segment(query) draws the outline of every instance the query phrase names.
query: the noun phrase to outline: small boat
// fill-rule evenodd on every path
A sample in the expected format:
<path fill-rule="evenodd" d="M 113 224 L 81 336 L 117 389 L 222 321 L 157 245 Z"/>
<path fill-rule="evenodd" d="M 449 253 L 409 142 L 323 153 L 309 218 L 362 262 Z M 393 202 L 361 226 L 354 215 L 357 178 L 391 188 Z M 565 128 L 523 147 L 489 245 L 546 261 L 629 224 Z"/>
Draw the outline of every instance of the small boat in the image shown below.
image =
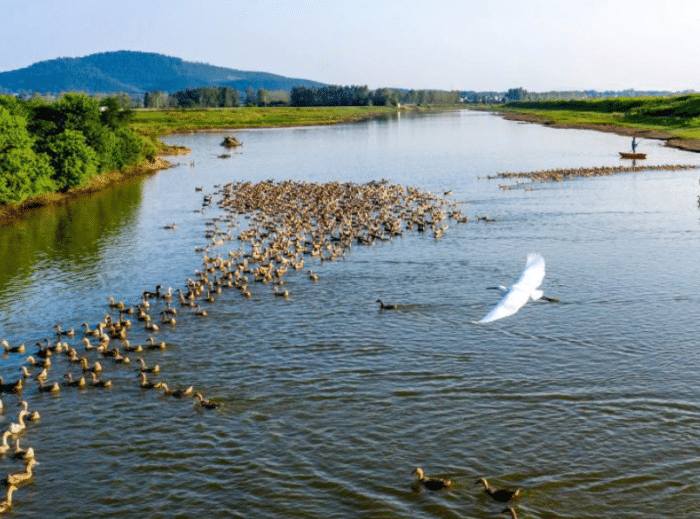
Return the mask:
<path fill-rule="evenodd" d="M 229 148 L 235 148 L 240 146 L 244 144 L 235 137 L 231 136 L 226 136 L 228 137 L 225 137 L 221 144 L 223 146 Z"/>
<path fill-rule="evenodd" d="M 645 153 L 620 152 L 619 151 L 620 157 L 620 158 L 627 159 L 646 159 L 647 154 Z"/>

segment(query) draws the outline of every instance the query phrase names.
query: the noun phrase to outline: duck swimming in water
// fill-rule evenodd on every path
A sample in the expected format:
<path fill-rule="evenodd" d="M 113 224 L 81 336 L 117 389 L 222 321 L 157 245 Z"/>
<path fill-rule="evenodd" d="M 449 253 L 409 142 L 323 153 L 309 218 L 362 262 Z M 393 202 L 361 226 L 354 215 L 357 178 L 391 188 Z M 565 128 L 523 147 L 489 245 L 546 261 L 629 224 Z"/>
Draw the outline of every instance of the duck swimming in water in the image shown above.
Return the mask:
<path fill-rule="evenodd" d="M 485 491 L 485 493 L 495 500 L 504 503 L 508 502 L 514 498 L 518 497 L 521 489 L 512 490 L 502 489 L 497 489 L 489 485 L 488 481 L 482 476 L 480 479 L 476 481 L 476 484 L 483 484 Z"/>
<path fill-rule="evenodd" d="M 215 409 L 221 406 L 221 403 L 215 402 L 204 397 L 201 392 L 196 392 L 195 397 L 199 399 L 199 405 L 207 409 Z"/>
<path fill-rule="evenodd" d="M 165 382 L 158 382 L 155 387 L 159 389 L 164 389 L 164 395 L 168 396 L 172 396 L 176 398 L 180 398 L 192 395 L 194 391 L 193 386 L 189 386 L 189 387 L 183 390 L 170 389 Z"/>
<path fill-rule="evenodd" d="M 19 412 L 17 421 L 10 424 L 8 430 L 12 435 L 17 434 L 23 431 L 27 427 L 24 421 L 24 417 L 28 414 L 24 409 Z"/>
<path fill-rule="evenodd" d="M 4 513 L 9 510 L 12 506 L 12 496 L 13 492 L 17 490 L 17 486 L 10 484 L 6 488 L 6 497 L 4 501 L 0 502 L 0 514 Z"/>
<path fill-rule="evenodd" d="M 159 365 L 157 364 L 151 367 L 147 367 L 145 362 L 143 358 L 139 357 L 138 360 L 140 364 L 140 371 L 143 373 L 149 373 L 158 374 L 160 370 Z"/>
<path fill-rule="evenodd" d="M 148 381 L 146 372 L 141 372 L 139 376 L 140 378 L 140 387 L 143 389 L 151 389 L 159 387 L 159 383 L 156 383 Z"/>
<path fill-rule="evenodd" d="M 2 435 L 2 442 L 0 445 L 0 453 L 2 454 L 6 453 L 10 450 L 10 446 L 7 441 L 7 440 L 12 433 L 8 430 L 5 430 Z"/>
<path fill-rule="evenodd" d="M 388 304 L 384 303 L 380 298 L 376 302 L 380 305 L 379 309 L 382 310 L 398 310 L 399 306 L 396 304 Z"/>
<path fill-rule="evenodd" d="M 35 457 L 34 448 L 30 447 L 26 449 L 22 449 L 19 444 L 19 438 L 15 438 L 15 447 L 13 455 L 15 459 L 26 460 L 32 459 Z"/>
<path fill-rule="evenodd" d="M 33 476 L 32 468 L 39 463 L 33 458 L 28 461 L 26 467 L 26 471 L 21 473 L 8 474 L 5 479 L 5 486 L 8 487 L 12 485 L 16 485 L 30 480 Z"/>
<path fill-rule="evenodd" d="M 22 400 L 19 404 L 23 409 L 26 413 L 26 417 L 30 420 L 34 422 L 36 422 L 40 420 L 40 415 L 38 411 L 29 411 L 28 407 L 28 403 L 26 400 Z"/>
<path fill-rule="evenodd" d="M 432 491 L 436 491 L 447 488 L 451 487 L 451 480 L 447 479 L 433 478 L 425 476 L 423 471 L 421 467 L 416 467 L 412 473 L 418 476 L 418 482 L 426 488 Z"/>

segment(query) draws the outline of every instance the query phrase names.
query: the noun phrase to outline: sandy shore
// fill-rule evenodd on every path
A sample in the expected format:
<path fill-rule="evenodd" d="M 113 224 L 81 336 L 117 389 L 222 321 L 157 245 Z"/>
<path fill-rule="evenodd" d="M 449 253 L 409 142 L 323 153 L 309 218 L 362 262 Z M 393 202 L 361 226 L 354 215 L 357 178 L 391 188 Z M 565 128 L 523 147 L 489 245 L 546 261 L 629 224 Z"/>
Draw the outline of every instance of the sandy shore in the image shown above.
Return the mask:
<path fill-rule="evenodd" d="M 506 112 L 499 112 L 504 119 L 511 120 L 535 123 L 540 124 L 554 128 L 571 129 L 584 129 L 612 133 L 627 136 L 634 136 L 642 138 L 662 140 L 666 141 L 667 146 L 687 151 L 700 152 L 700 141 L 692 139 L 683 139 L 666 132 L 650 129 L 634 128 L 612 125 L 585 124 L 567 123 L 557 123 L 550 120 L 543 115 L 528 113 Z"/>

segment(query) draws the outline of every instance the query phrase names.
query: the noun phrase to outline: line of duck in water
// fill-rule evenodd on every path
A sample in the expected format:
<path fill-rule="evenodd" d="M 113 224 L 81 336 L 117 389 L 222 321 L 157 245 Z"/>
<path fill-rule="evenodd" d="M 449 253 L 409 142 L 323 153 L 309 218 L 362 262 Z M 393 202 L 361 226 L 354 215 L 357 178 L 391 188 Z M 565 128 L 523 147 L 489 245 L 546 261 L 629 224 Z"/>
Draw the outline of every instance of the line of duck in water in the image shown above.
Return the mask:
<path fill-rule="evenodd" d="M 33 447 L 23 448 L 20 445 L 20 440 L 19 435 L 24 432 L 28 425 L 25 419 L 31 422 L 37 422 L 40 418 L 39 411 L 30 411 L 27 400 L 21 400 L 19 404 L 22 408 L 18 413 L 16 422 L 12 422 L 2 433 L 0 447 L 0 455 L 5 456 L 11 454 L 13 458 L 24 462 L 24 470 L 17 472 L 8 473 L 3 480 L 6 493 L 4 501 L 0 501 L 0 514 L 7 512 L 11 509 L 13 502 L 13 495 L 20 485 L 30 481 L 33 477 L 33 466 L 38 465 Z M 9 437 L 14 437 L 14 451 L 8 441 Z M 0 399 L 0 411 L 5 406 Z"/>
<path fill-rule="evenodd" d="M 660 171 L 683 170 L 698 169 L 697 165 L 679 165 L 665 164 L 663 165 L 625 166 L 608 166 L 548 169 L 529 172 L 505 172 L 478 178 L 483 178 L 491 180 L 496 179 L 528 179 L 532 181 L 545 182 L 557 181 L 557 182 L 576 177 L 589 177 L 606 176 L 621 173 L 648 171 Z M 503 184 L 499 184 L 499 187 L 504 190 L 509 190 L 514 187 Z M 526 190 L 528 186 L 523 186 Z"/>
<path fill-rule="evenodd" d="M 154 338 L 162 326 L 176 329 L 180 315 L 176 305 L 200 318 L 209 314 L 201 305 L 214 303 L 224 289 L 237 289 L 243 298 L 251 298 L 254 285 L 274 285 L 276 295 L 290 298 L 289 290 L 281 288 L 287 272 L 305 269 L 305 261 L 325 262 L 344 258 L 354 245 L 369 246 L 404 235 L 404 231 L 431 232 L 437 240 L 448 230 L 448 218 L 461 224 L 470 221 L 458 208 L 458 204 L 432 194 L 391 184 L 383 180 L 360 184 L 333 182 L 322 184 L 289 181 L 233 182 L 222 187 L 216 192 L 220 214 L 206 222 L 205 245 L 196 249 L 202 253 L 202 268 L 195 271 L 182 288 L 156 286 L 154 290 L 145 290 L 137 304 L 131 306 L 110 297 L 108 301 L 109 313 L 93 327 L 84 321 L 81 329 L 56 327 L 55 336 L 39 340 L 30 355 L 25 356 L 18 378 L 7 383 L 0 376 L 0 392 L 18 395 L 35 383 L 36 394 L 59 394 L 64 387 L 82 390 L 89 388 L 109 389 L 114 386 L 111 379 L 105 378 L 103 364 L 137 370 L 140 389 L 160 391 L 165 396 L 177 399 L 196 398 L 198 406 L 205 409 L 218 409 L 222 403 L 205 397 L 191 385 L 184 388 L 172 388 L 163 380 L 152 381 L 148 377 L 160 377 L 160 367 L 156 364 L 149 366 L 143 356 L 150 351 L 167 349 L 167 344 Z M 12 504 L 12 495 L 18 484 L 33 478 L 32 467 L 37 464 L 32 449 L 24 472 L 9 475 L 6 480 L 7 498 L 0 511 L 8 510 Z M 13 347 L 5 339 L 2 344 L 6 354 L 26 355 L 29 349 L 24 343 Z M 18 423 L 10 425 L 8 436 L 24 431 L 27 407 L 18 414 Z M 213 250 L 235 240 L 239 246 L 225 254 L 213 254 Z M 138 327 L 139 322 L 148 338 L 136 344 L 130 343 Z M 57 365 L 63 368 L 63 384 L 49 379 Z M 211 207 L 213 194 L 205 194 L 201 210 Z M 319 280 L 318 275 L 308 268 L 306 272 L 312 283 Z M 176 230 L 175 223 L 165 230 Z"/>
<path fill-rule="evenodd" d="M 513 519 L 517 519 L 517 515 L 515 510 L 510 503 L 520 497 L 522 489 L 518 488 L 514 490 L 501 488 L 496 488 L 489 484 L 486 478 L 481 477 L 474 482 L 478 485 L 483 485 L 485 494 L 495 501 L 500 503 L 509 504 L 507 508 L 503 509 L 501 513 L 509 513 Z M 414 491 L 418 492 L 423 488 L 435 492 L 443 490 L 449 490 L 452 486 L 452 482 L 450 479 L 426 476 L 422 468 L 416 467 L 412 474 L 417 476 L 413 486 Z"/>

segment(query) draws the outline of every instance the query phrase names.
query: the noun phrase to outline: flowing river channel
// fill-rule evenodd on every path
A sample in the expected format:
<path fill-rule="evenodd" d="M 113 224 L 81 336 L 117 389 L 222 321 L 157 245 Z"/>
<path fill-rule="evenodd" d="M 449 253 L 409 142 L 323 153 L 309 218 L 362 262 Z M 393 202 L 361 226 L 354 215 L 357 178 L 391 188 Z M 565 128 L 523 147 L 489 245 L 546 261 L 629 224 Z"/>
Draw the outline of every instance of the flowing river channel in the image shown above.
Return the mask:
<path fill-rule="evenodd" d="M 47 381 L 61 383 L 59 394 L 42 393 L 30 377 L 21 396 L 4 394 L 0 428 L 16 421 L 21 397 L 42 416 L 17 437 L 37 453 L 33 479 L 14 492 L 12 518 L 302 517 L 307 518 L 487 518 L 508 517 L 475 481 L 483 475 L 493 486 L 523 489 L 513 505 L 520 518 L 597 518 L 698 517 L 700 502 L 700 224 L 698 170 L 649 171 L 545 183 L 524 183 L 506 191 L 485 177 L 499 172 L 623 164 L 617 152 L 629 150 L 630 138 L 588 131 L 562 130 L 504 120 L 490 113 L 459 111 L 324 127 L 236 131 L 244 145 L 222 159 L 221 133 L 176 134 L 166 141 L 192 148 L 191 155 L 170 158 L 177 166 L 61 206 L 38 210 L 27 218 L 0 228 L 0 339 L 27 344 L 27 353 L 0 355 L 0 373 L 6 382 L 16 380 L 37 342 L 55 336 L 56 324 L 77 333 L 63 339 L 82 354 L 83 321 L 92 326 L 110 313 L 109 296 L 132 306 L 157 285 L 182 290 L 201 268 L 207 223 L 222 212 L 216 205 L 218 187 L 234 181 L 387 182 L 432 192 L 456 204 L 472 222 L 450 224 L 442 239 L 413 229 L 392 240 L 354 246 L 342 260 L 320 262 L 307 257 L 305 269 L 285 275 L 289 298 L 274 297 L 272 286 L 250 283 L 251 298 L 226 290 L 205 306 L 207 318 L 180 308 L 177 323 L 148 334 L 134 317 L 130 342 L 166 341 L 167 349 L 131 353 L 132 365 L 100 360 L 111 389 L 66 387 L 63 373 L 83 374 L 63 355 L 55 356 Z M 516 282 L 529 252 L 542 253 L 548 270 L 541 289 L 559 303 L 530 302 L 513 316 L 484 325 L 475 325 L 501 297 L 486 287 Z M 176 388 L 191 386 L 222 405 L 213 411 L 198 406 L 195 398 L 176 399 L 139 386 L 137 356 L 160 367 L 159 378 Z M 667 148 L 659 141 L 642 140 L 639 149 L 649 155 L 646 164 L 700 164 L 700 155 Z M 416 491 L 412 470 L 419 465 L 428 475 L 451 479 L 450 490 Z M 0 456 L 0 473 L 21 472 L 25 463 Z M 210 249 L 210 257 L 239 249 L 235 240 Z M 398 311 L 379 311 L 377 300 L 402 305 Z M 320 276 L 316 283 L 307 276 L 309 267 Z M 213 196 L 213 204 L 202 207 L 204 196 Z M 497 221 L 477 221 L 477 213 Z"/>

